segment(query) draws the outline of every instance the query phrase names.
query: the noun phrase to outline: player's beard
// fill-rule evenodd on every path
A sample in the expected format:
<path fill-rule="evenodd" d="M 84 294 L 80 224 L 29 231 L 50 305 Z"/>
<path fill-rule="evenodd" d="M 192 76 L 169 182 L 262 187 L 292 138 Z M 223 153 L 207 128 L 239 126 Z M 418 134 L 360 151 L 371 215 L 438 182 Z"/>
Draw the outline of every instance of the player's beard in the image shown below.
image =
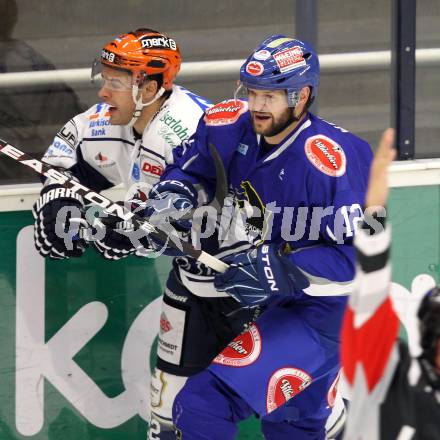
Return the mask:
<path fill-rule="evenodd" d="M 299 118 L 294 115 L 294 109 L 289 107 L 282 113 L 276 118 L 272 113 L 256 112 L 252 111 L 252 122 L 254 131 L 258 134 L 268 137 L 276 136 L 284 130 L 290 125 L 295 122 L 298 122 Z M 259 127 L 255 120 L 255 113 L 260 113 L 266 116 L 270 116 L 271 120 L 271 124 L 267 127 L 263 129 Z M 266 120 L 269 121 L 269 119 Z"/>

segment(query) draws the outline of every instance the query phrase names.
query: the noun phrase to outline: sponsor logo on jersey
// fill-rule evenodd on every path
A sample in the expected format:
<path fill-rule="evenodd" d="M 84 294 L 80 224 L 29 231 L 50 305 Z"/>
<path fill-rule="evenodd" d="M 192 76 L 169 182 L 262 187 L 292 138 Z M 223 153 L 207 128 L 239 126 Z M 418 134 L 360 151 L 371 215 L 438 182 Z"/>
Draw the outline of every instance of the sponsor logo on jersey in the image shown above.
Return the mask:
<path fill-rule="evenodd" d="M 213 361 L 213 363 L 236 367 L 241 367 L 249 365 L 255 362 L 258 358 L 261 352 L 262 342 L 260 333 L 257 326 L 253 323 L 246 332 L 244 332 L 234 339 Z"/>
<path fill-rule="evenodd" d="M 286 72 L 302 66 L 307 65 L 303 55 L 302 49 L 298 46 L 294 46 L 293 48 L 289 48 L 276 53 L 273 56 L 281 72 Z"/>
<path fill-rule="evenodd" d="M 89 120 L 94 120 L 99 118 L 104 105 L 103 103 L 98 103 L 96 106 L 96 110 L 94 114 L 89 115 Z M 106 111 L 103 116 L 104 117 L 110 117 L 110 115 L 109 111 Z M 92 125 L 89 125 L 89 127 L 92 127 Z"/>
<path fill-rule="evenodd" d="M 173 328 L 170 322 L 164 312 L 163 311 L 160 317 L 160 330 L 161 334 L 169 332 Z"/>
<path fill-rule="evenodd" d="M 305 143 L 305 152 L 308 159 L 317 169 L 326 174 L 333 177 L 339 177 L 345 174 L 346 168 L 346 157 L 342 147 L 333 140 L 321 134 L 308 138 Z"/>
<path fill-rule="evenodd" d="M 106 134 L 106 132 L 104 128 L 97 129 L 93 128 L 91 131 L 91 137 L 105 136 Z"/>
<path fill-rule="evenodd" d="M 109 167 L 115 165 L 115 161 L 109 160 L 108 156 L 105 156 L 103 153 L 99 152 L 94 158 L 97 163 L 98 167 L 103 168 Z"/>
<path fill-rule="evenodd" d="M 244 114 L 248 109 L 247 102 L 233 99 L 223 101 L 210 108 L 205 111 L 204 122 L 209 126 L 218 126 L 232 124 L 236 122 L 242 114 Z"/>
<path fill-rule="evenodd" d="M 145 154 L 142 154 L 140 159 L 141 167 L 141 171 L 145 174 L 152 175 L 156 177 L 162 175 L 164 168 L 162 164 L 157 160 L 156 159 Z"/>
<path fill-rule="evenodd" d="M 100 152 L 95 156 L 95 160 L 98 162 L 106 162 L 108 159 L 109 158 Z"/>
<path fill-rule="evenodd" d="M 181 141 L 187 140 L 189 138 L 188 127 L 183 124 L 181 119 L 174 118 L 170 113 L 170 111 L 167 111 L 160 119 L 161 123 L 162 122 L 172 129 L 173 132 L 178 136 Z M 162 134 L 164 133 L 159 133 Z"/>
<path fill-rule="evenodd" d="M 58 153 L 54 150 L 57 150 L 64 153 L 69 157 L 73 155 L 73 150 L 71 146 L 62 142 L 55 140 L 48 150 L 47 152 L 51 155 L 55 155 Z"/>
<path fill-rule="evenodd" d="M 141 40 L 142 48 L 148 48 L 146 49 L 156 48 L 160 48 L 176 50 L 177 48 L 176 42 L 173 39 L 164 37 L 146 37 L 142 39 Z"/>
<path fill-rule="evenodd" d="M 340 381 L 340 373 L 341 375 L 340 371 L 331 385 L 327 394 L 327 401 L 330 408 L 334 407 L 336 400 L 337 393 L 338 389 L 339 379 Z"/>
<path fill-rule="evenodd" d="M 157 176 L 158 176 L 162 175 L 163 171 L 163 167 L 159 165 L 155 165 L 150 163 L 146 161 L 145 160 L 142 164 L 142 170 L 144 173 L 151 174 Z"/>
<path fill-rule="evenodd" d="M 256 59 L 262 61 L 267 60 L 271 55 L 271 53 L 267 50 L 261 50 L 259 51 L 258 51 L 252 56 Z"/>
<path fill-rule="evenodd" d="M 287 367 L 280 369 L 273 373 L 268 383 L 266 403 L 267 412 L 270 413 L 285 403 L 293 397 L 298 394 L 311 384 L 313 378 L 307 373 L 300 369 Z"/>
<path fill-rule="evenodd" d="M 264 71 L 264 67 L 263 64 L 258 61 L 249 61 L 251 62 L 247 63 L 246 68 L 245 67 L 246 72 L 250 74 L 250 75 L 257 76 L 261 75 Z"/>
<path fill-rule="evenodd" d="M 64 140 L 66 142 L 73 148 L 75 147 L 76 141 L 77 131 L 75 123 L 72 120 L 62 128 L 57 134 L 57 136 Z"/>
<path fill-rule="evenodd" d="M 105 127 L 106 126 L 111 125 L 110 121 L 108 119 L 98 118 L 100 119 L 92 120 L 91 120 L 89 124 L 89 128 Z"/>

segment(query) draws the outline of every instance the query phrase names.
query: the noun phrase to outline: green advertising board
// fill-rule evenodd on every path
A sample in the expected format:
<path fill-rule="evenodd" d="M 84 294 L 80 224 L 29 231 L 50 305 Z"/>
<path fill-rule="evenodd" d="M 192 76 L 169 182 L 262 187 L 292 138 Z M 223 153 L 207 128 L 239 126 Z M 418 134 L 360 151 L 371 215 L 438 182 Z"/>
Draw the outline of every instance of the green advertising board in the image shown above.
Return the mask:
<path fill-rule="evenodd" d="M 82 258 L 63 261 L 44 260 L 34 251 L 31 213 L 27 211 L 0 212 L 0 342 L 2 355 L 0 359 L 0 439 L 103 440 L 146 439 L 148 412 L 149 382 L 160 315 L 160 295 L 171 260 L 165 256 L 155 260 L 132 257 L 114 262 L 105 261 L 90 248 Z M 393 281 L 409 291 L 413 279 L 424 272 L 438 281 L 439 261 L 439 186 L 433 186 L 393 189 L 389 209 L 393 225 Z M 258 431 L 258 422 L 252 420 L 241 425 L 238 440 L 257 440 L 262 438 Z"/>

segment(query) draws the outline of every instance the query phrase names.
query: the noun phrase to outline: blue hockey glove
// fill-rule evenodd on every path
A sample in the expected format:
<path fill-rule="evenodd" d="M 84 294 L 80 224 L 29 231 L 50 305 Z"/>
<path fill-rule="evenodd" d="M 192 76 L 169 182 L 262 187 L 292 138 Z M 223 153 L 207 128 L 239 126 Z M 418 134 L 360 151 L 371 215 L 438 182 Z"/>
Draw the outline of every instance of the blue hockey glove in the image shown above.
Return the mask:
<path fill-rule="evenodd" d="M 225 273 L 216 275 L 214 285 L 218 291 L 225 292 L 241 303 L 251 307 L 265 304 L 271 298 L 275 296 L 292 296 L 309 286 L 309 282 L 305 275 L 285 256 L 281 254 L 279 245 L 271 244 L 264 244 L 256 249 L 235 255 L 229 269 Z"/>
<path fill-rule="evenodd" d="M 84 220 L 81 209 L 83 205 L 82 197 L 71 190 L 55 184 L 46 186 L 42 190 L 39 198 L 33 206 L 32 212 L 35 220 L 34 227 L 34 240 L 35 246 L 39 253 L 44 257 L 49 257 L 52 259 L 66 259 L 72 257 L 80 257 L 86 249 L 87 245 L 85 241 L 77 236 L 79 224 Z"/>
<path fill-rule="evenodd" d="M 187 231 L 191 229 L 191 219 L 181 219 L 181 216 L 197 206 L 197 192 L 191 183 L 186 181 L 165 180 L 153 186 L 149 193 L 144 216 L 151 218 L 149 219 L 153 224 L 153 219 L 158 219 L 154 224 L 160 224 L 160 219 L 169 219 L 170 223 L 179 230 L 183 231 Z"/>
<path fill-rule="evenodd" d="M 182 218 L 183 215 L 197 206 L 197 192 L 191 183 L 186 181 L 166 180 L 155 184 L 149 193 L 144 214 L 150 222 L 169 235 L 171 240 L 174 237 L 179 240 L 187 237 L 192 224 L 192 220 Z M 171 248 L 163 248 L 167 245 L 150 237 L 150 243 L 157 251 L 161 251 L 167 255 L 181 255 L 181 253 Z"/>

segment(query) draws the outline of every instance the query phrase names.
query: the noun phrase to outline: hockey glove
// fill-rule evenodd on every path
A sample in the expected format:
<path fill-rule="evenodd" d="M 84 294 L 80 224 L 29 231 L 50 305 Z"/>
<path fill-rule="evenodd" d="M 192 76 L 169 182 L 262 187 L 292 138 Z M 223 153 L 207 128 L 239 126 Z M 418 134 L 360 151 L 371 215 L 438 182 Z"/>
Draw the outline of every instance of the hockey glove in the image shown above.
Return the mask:
<path fill-rule="evenodd" d="M 100 217 L 100 230 L 98 235 L 103 237 L 94 241 L 95 247 L 102 257 L 109 260 L 118 260 L 133 254 L 140 257 L 148 257 L 152 251 L 150 247 L 150 243 L 148 237 L 141 231 L 135 231 L 130 222 L 123 222 L 119 217 L 112 215 Z M 92 227 L 99 228 L 95 223 Z M 122 201 L 117 203 L 123 204 Z"/>
<path fill-rule="evenodd" d="M 264 244 L 256 249 L 235 255 L 229 269 L 225 273 L 216 275 L 214 285 L 218 291 L 225 292 L 241 303 L 250 307 L 262 305 L 268 302 L 270 298 L 284 296 L 284 297 L 293 296 L 309 285 L 308 279 L 287 257 L 281 254 L 280 247 L 274 244 Z"/>
<path fill-rule="evenodd" d="M 149 194 L 144 213 L 148 220 L 158 228 L 167 233 L 171 240 L 179 240 L 186 239 L 192 226 L 192 220 L 182 218 L 186 213 L 197 206 L 197 192 L 191 183 L 186 181 L 166 180 L 154 185 Z M 180 252 L 166 246 L 166 244 L 150 237 L 150 243 L 156 250 L 168 255 L 181 255 Z"/>
<path fill-rule="evenodd" d="M 71 190 L 57 185 L 48 185 L 42 189 L 39 199 L 33 206 L 33 215 L 35 220 L 34 227 L 34 238 L 35 246 L 39 253 L 44 257 L 49 257 L 53 259 L 65 259 L 71 257 L 81 257 L 87 246 L 86 242 L 78 237 L 78 228 L 80 223 L 84 221 L 81 209 L 83 205 L 82 197 Z"/>

